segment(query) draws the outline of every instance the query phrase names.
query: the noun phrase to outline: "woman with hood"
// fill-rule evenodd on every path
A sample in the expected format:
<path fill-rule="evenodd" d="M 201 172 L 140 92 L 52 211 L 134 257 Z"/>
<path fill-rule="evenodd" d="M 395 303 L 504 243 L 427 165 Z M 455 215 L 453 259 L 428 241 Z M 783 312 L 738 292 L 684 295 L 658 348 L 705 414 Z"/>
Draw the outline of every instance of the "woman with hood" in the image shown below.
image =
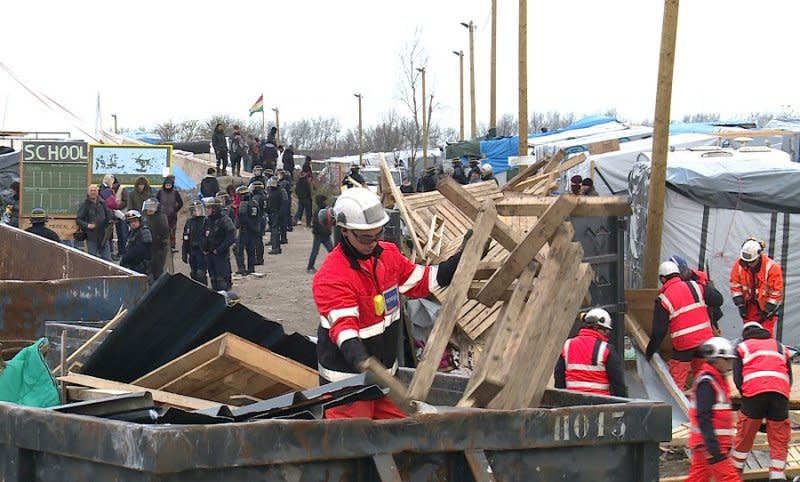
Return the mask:
<path fill-rule="evenodd" d="M 141 212 L 144 201 L 154 196 L 153 195 L 152 189 L 147 178 L 143 176 L 139 176 L 134 182 L 134 186 L 128 197 L 128 204 L 127 208 L 139 211 Z"/>
<path fill-rule="evenodd" d="M 166 215 L 168 221 L 170 245 L 172 252 L 177 252 L 176 245 L 176 230 L 178 213 L 184 205 L 180 194 L 174 186 L 175 178 L 173 175 L 169 175 L 164 178 L 161 190 L 158 192 L 156 197 L 160 204 L 162 212 Z"/>
<path fill-rule="evenodd" d="M 212 146 L 214 150 L 216 159 L 216 172 L 221 175 L 225 176 L 228 164 L 228 146 L 226 137 L 224 131 L 223 123 L 219 123 L 215 126 L 212 138 Z M 222 165 L 222 169 L 220 172 L 220 165 Z"/>

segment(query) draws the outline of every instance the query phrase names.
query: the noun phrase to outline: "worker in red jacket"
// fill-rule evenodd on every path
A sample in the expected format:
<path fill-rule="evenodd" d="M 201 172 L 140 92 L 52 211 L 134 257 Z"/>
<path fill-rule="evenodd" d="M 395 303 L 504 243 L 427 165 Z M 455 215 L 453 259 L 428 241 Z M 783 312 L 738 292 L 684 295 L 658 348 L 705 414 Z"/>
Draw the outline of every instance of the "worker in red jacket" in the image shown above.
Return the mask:
<path fill-rule="evenodd" d="M 652 334 L 645 354 L 648 361 L 657 350 L 668 331 L 673 349 L 672 356 L 668 363 L 670 373 L 679 389 L 684 391 L 689 372 L 696 373 L 704 360 L 696 354 L 697 348 L 706 340 L 713 337 L 709 314 L 707 307 L 711 305 L 722 305 L 722 296 L 712 285 L 702 286 L 694 281 L 685 281 L 681 279 L 678 266 L 673 261 L 665 261 L 659 267 L 659 278 L 662 284 L 659 295 L 655 301 Z"/>
<path fill-rule="evenodd" d="M 740 259 L 733 265 L 730 277 L 730 289 L 733 300 L 738 309 L 744 323 L 755 321 L 761 323 L 775 338 L 775 330 L 779 309 L 784 297 L 784 283 L 781 267 L 770 258 L 763 253 L 764 244 L 760 241 L 750 238 L 743 243 L 740 254 Z"/>
<path fill-rule="evenodd" d="M 362 372 L 362 365 L 368 357 L 376 357 L 393 375 L 398 367 L 397 355 L 400 330 L 400 295 L 412 298 L 424 298 L 437 288 L 449 285 L 461 257 L 461 251 L 437 266 L 418 266 L 402 255 L 394 244 L 380 241 L 385 225 L 389 219 L 378 197 L 367 188 L 354 187 L 345 191 L 337 200 L 333 209 L 334 218 L 341 231 L 341 241 L 327 257 L 314 278 L 312 290 L 320 316 L 317 347 L 319 373 L 322 383 L 343 380 Z M 397 406 L 386 398 L 373 401 L 360 401 L 327 410 L 325 418 L 398 418 L 406 416 Z"/>
<path fill-rule="evenodd" d="M 682 257 L 678 255 L 673 255 L 668 259 L 677 265 L 679 269 L 682 281 L 695 281 L 705 289 L 708 285 L 715 287 L 713 282 L 709 277 L 707 273 L 699 269 L 690 268 L 687 261 Z M 720 336 L 721 332 L 718 322 L 722 318 L 723 314 L 721 307 L 723 300 L 721 295 L 719 299 L 720 305 L 714 305 L 707 303 L 707 308 L 712 326 L 712 331 L 715 336 Z"/>
<path fill-rule="evenodd" d="M 770 453 L 770 480 L 784 480 L 786 461 L 791 432 L 788 410 L 788 403 L 792 378 L 790 355 L 783 345 L 773 338 L 770 332 L 757 322 L 747 322 L 743 329 L 743 340 L 737 347 L 737 357 L 734 362 L 733 371 L 734 382 L 742 396 L 741 408 L 738 419 L 736 439 L 731 453 L 737 468 L 742 468 L 753 445 L 755 436 L 761 426 L 763 419 L 766 418 L 767 437 Z"/>
<path fill-rule="evenodd" d="M 724 338 L 714 337 L 705 342 L 699 350 L 705 360 L 698 372 L 692 389 L 689 414 L 691 426 L 689 445 L 692 453 L 690 470 L 685 482 L 707 482 L 711 480 L 718 482 L 730 482 L 743 480 L 728 454 L 732 445 L 734 426 L 733 413 L 730 401 L 730 389 L 726 374 L 730 371 L 736 355 L 730 342 Z"/>
<path fill-rule="evenodd" d="M 627 397 L 627 389 L 624 382 L 623 362 L 612 346 L 608 346 L 608 336 L 613 327 L 609 313 L 601 308 L 593 308 L 582 317 L 583 326 L 575 337 L 568 339 L 565 343 L 555 369 L 554 377 L 555 387 L 582 392 L 623 397 Z"/>

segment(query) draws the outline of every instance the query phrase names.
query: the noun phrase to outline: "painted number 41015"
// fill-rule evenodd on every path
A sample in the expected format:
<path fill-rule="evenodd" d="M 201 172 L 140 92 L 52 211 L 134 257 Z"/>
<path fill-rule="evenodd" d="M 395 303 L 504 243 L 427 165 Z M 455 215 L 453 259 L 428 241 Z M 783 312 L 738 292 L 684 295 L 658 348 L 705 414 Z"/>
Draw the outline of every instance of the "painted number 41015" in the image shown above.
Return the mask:
<path fill-rule="evenodd" d="M 619 439 L 624 437 L 626 430 L 624 419 L 625 412 L 621 411 L 607 412 L 586 413 L 580 412 L 562 415 L 556 417 L 554 427 L 554 441 L 567 441 L 573 438 L 579 440 L 588 438 L 593 439 L 608 437 Z"/>

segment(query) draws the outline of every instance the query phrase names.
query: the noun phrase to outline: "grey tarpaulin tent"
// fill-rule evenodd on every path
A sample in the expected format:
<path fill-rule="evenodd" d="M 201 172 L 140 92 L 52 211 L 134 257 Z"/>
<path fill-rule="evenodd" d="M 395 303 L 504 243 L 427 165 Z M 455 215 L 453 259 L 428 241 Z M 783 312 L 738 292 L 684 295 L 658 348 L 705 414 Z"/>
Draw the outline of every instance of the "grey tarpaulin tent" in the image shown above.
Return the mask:
<path fill-rule="evenodd" d="M 743 323 L 730 298 L 729 277 L 732 266 L 737 262 L 741 244 L 749 235 L 765 240 L 767 254 L 780 264 L 784 272 L 785 296 L 779 329 L 785 342 L 792 345 L 800 343 L 800 257 L 800 236 L 791 230 L 800 220 L 800 164 L 790 162 L 788 153 L 764 147 L 746 147 L 738 150 L 720 149 L 709 151 L 678 151 L 669 153 L 666 180 L 667 187 L 661 252 L 664 259 L 674 254 L 682 255 L 694 267 L 702 266 L 726 298 L 720 325 L 726 338 L 738 338 Z M 640 155 L 631 173 L 630 188 L 633 209 L 627 253 L 628 269 L 627 281 L 632 287 L 640 286 L 644 253 L 647 209 L 647 198 L 650 174 L 650 152 Z"/>

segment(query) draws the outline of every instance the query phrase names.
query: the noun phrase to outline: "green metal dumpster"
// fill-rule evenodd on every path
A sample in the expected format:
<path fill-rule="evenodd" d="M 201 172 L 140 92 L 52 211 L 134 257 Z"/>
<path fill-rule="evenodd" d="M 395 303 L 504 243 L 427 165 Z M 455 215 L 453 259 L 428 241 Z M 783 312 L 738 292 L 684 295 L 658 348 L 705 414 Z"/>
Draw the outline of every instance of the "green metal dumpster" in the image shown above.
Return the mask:
<path fill-rule="evenodd" d="M 0 403 L 0 471 L 4 481 L 157 481 L 161 482 L 260 481 L 567 481 L 609 481 L 654 482 L 658 480 L 658 442 L 670 440 L 670 406 L 658 402 L 583 395 L 559 390 L 547 390 L 543 408 L 510 411 L 445 409 L 440 413 L 393 421 L 347 420 L 288 421 L 274 420 L 216 425 L 142 425 L 10 405 Z M 464 388 L 467 379 L 439 374 L 428 401 L 436 404 L 454 402 Z"/>

